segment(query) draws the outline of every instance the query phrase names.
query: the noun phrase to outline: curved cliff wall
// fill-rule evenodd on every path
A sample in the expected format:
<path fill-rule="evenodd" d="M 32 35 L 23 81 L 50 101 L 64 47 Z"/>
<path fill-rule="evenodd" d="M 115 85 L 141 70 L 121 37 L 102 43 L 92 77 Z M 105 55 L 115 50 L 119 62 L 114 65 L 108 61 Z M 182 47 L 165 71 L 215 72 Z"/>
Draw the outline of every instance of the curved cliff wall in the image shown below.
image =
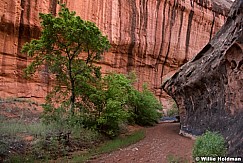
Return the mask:
<path fill-rule="evenodd" d="M 174 98 L 179 108 L 181 129 L 180 133 L 183 134 L 202 135 L 206 130 L 220 132 L 228 143 L 228 156 L 232 157 L 243 156 L 243 88 L 243 8 L 243 0 L 236 0 L 233 4 L 230 13 L 226 22 L 219 31 L 203 49 L 191 60 L 184 65 L 162 86 L 165 91 Z"/>
<path fill-rule="evenodd" d="M 154 91 L 157 96 L 162 96 L 160 85 L 168 76 L 194 56 L 211 38 L 219 29 L 225 21 L 231 3 L 226 0 L 142 0 L 63 0 L 71 10 L 75 10 L 81 18 L 95 22 L 100 29 L 107 35 L 112 45 L 110 51 L 106 53 L 100 63 L 103 73 L 114 71 L 124 73 L 132 71 L 136 72 L 138 79 L 136 87 L 141 88 L 143 82 L 147 82 L 150 88 Z M 44 67 L 32 81 L 26 81 L 23 77 L 23 70 L 30 61 L 25 54 L 20 53 L 22 45 L 33 38 L 37 38 L 40 34 L 40 23 L 38 15 L 41 12 L 47 13 L 50 12 L 55 15 L 58 11 L 57 0 L 3 0 L 0 4 L 0 97 L 20 97 L 31 98 L 42 101 L 49 89 L 49 79 Z"/>

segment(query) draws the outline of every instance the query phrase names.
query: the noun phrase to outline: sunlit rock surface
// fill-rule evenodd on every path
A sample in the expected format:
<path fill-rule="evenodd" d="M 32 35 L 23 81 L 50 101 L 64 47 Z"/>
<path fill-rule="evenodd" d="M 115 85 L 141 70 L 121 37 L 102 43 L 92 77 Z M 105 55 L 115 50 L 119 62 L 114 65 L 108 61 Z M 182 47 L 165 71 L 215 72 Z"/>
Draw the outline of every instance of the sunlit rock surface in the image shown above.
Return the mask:
<path fill-rule="evenodd" d="M 171 74 L 195 55 L 212 37 L 219 29 L 225 21 L 231 2 L 227 0 L 123 0 L 63 0 L 71 10 L 75 10 L 83 19 L 94 21 L 97 25 L 109 39 L 112 45 L 110 51 L 106 53 L 100 63 L 103 73 L 114 71 L 124 73 L 135 71 L 138 77 L 137 88 L 141 89 L 143 82 L 147 82 L 150 89 L 159 97 L 163 97 L 160 86 Z M 18 97 L 31 98 L 35 100 L 42 101 L 50 88 L 50 79 L 45 68 L 42 68 L 36 76 L 30 81 L 23 79 L 23 70 L 31 60 L 24 54 L 20 53 L 21 48 L 24 43 L 40 36 L 40 21 L 38 15 L 40 11 L 46 13 L 50 12 L 55 15 L 58 11 L 57 0 L 1 0 L 0 6 L 0 97 Z"/>
<path fill-rule="evenodd" d="M 217 34 L 212 39 L 194 58 L 184 65 L 163 86 L 164 90 L 175 99 L 180 111 L 181 133 L 189 133 L 193 135 L 199 135 L 207 130 L 218 131 L 222 133 L 228 142 L 229 148 L 229 156 L 243 156 L 243 0 L 236 0 L 232 7 L 227 21 Z"/>

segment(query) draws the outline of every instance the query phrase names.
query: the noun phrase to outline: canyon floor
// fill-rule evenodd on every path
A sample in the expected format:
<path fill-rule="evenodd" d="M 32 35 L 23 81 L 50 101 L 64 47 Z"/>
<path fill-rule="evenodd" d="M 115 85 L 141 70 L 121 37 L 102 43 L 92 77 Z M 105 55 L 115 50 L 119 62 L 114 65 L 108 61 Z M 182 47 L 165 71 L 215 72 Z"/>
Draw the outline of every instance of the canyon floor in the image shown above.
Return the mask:
<path fill-rule="evenodd" d="M 87 161 L 90 163 L 113 163 L 117 162 L 122 163 L 143 163 L 147 162 L 152 163 L 181 162 L 183 163 L 188 162 L 192 162 L 192 149 L 194 141 L 192 139 L 184 137 L 178 134 L 179 130 L 179 123 L 162 123 L 150 128 L 146 128 L 146 137 L 142 140 L 137 143 L 123 149 L 118 150 L 113 152 L 109 154 L 105 154 L 93 160 Z"/>
<path fill-rule="evenodd" d="M 96 156 L 91 160 L 87 161 L 90 163 L 112 163 L 116 162 L 123 163 L 142 163 L 146 162 L 153 163 L 161 163 L 174 162 L 179 163 L 192 162 L 192 149 L 194 140 L 179 135 L 179 123 L 161 123 L 153 127 L 144 128 L 145 132 L 145 138 L 140 141 L 125 148 L 120 149 L 113 152 Z M 40 106 L 34 103 L 18 101 L 19 100 L 10 100 L 8 101 L 1 101 L 0 106 L 0 115 L 6 117 L 13 119 L 24 119 L 25 122 L 30 123 L 38 121 L 41 111 Z"/>

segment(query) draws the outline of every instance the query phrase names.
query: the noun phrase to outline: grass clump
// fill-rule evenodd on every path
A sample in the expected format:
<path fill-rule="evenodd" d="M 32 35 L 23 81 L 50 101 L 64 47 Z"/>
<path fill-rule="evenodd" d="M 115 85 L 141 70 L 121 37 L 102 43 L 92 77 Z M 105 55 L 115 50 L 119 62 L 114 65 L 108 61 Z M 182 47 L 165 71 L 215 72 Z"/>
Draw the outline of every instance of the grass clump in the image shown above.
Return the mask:
<path fill-rule="evenodd" d="M 56 126 L 51 125 L 47 126 L 40 122 L 32 123 L 24 123 L 23 121 L 19 120 L 7 120 L 0 122 L 0 125 L 1 123 L 0 129 L 3 135 L 12 137 L 18 135 L 16 134 L 26 133 L 37 137 L 38 136 L 45 136 L 46 132 L 49 130 L 55 129 Z"/>
<path fill-rule="evenodd" d="M 70 152 L 84 148 L 90 148 L 99 143 L 103 140 L 98 132 L 89 130 L 77 125 L 71 128 L 67 125 L 55 123 L 50 123 L 48 126 L 41 122 L 30 123 L 26 123 L 20 120 L 3 120 L 3 118 L 0 122 L 0 131 L 1 129 L 0 138 L 0 158 L 2 158 L 6 161 L 13 162 L 17 162 L 14 160 L 19 160 L 19 162 L 32 162 L 29 160 L 42 160 L 55 159 L 59 157 L 67 155 Z M 26 138 L 32 138 L 29 142 Z"/>
<path fill-rule="evenodd" d="M 222 157 L 226 155 L 226 144 L 224 138 L 221 134 L 209 131 L 208 131 L 201 136 L 197 138 L 193 148 L 193 158 L 200 157 L 213 157 L 222 156 Z"/>

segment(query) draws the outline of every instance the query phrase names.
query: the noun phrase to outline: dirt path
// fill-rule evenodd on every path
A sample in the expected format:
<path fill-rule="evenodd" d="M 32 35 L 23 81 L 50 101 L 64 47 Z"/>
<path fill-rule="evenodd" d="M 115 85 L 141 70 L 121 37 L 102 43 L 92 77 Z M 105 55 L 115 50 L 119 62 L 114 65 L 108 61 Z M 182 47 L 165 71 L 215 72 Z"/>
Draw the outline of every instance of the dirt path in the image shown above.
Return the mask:
<path fill-rule="evenodd" d="M 98 158 L 88 162 L 93 163 L 143 163 L 147 162 L 152 163 L 165 163 L 169 162 L 168 160 L 168 156 L 172 156 L 176 158 L 180 157 L 192 163 L 192 148 L 194 141 L 188 138 L 178 135 L 179 129 L 179 124 L 171 123 L 163 123 L 151 128 L 146 129 L 146 137 L 141 141 L 126 148 L 115 151 L 109 154 L 105 154 Z"/>

